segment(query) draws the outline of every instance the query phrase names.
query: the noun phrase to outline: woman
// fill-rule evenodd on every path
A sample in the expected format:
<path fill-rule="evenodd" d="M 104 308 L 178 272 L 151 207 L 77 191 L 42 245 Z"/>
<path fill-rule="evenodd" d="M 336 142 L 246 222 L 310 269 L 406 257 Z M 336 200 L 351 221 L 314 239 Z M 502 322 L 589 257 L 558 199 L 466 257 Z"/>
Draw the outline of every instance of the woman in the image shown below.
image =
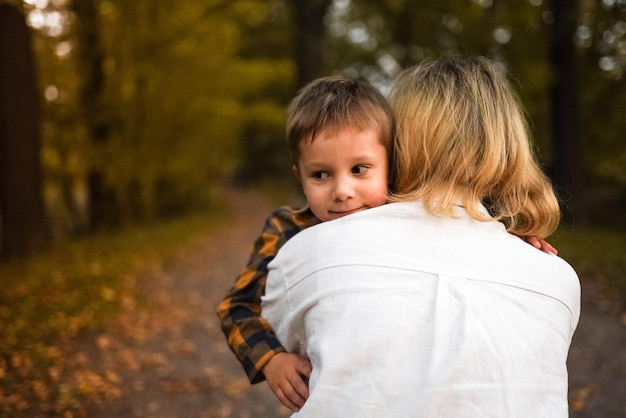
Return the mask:
<path fill-rule="evenodd" d="M 580 312 L 580 285 L 574 270 L 559 257 L 536 250 L 514 235 L 546 237 L 559 225 L 559 207 L 552 189 L 533 156 L 521 105 L 504 77 L 488 59 L 457 57 L 425 62 L 400 74 L 388 95 L 397 120 L 397 136 L 395 145 L 396 191 L 393 203 L 306 229 L 283 247 L 271 266 L 262 310 L 288 351 L 308 356 L 313 364 L 309 398 L 297 416 L 422 417 L 568 417 L 566 358 Z"/>

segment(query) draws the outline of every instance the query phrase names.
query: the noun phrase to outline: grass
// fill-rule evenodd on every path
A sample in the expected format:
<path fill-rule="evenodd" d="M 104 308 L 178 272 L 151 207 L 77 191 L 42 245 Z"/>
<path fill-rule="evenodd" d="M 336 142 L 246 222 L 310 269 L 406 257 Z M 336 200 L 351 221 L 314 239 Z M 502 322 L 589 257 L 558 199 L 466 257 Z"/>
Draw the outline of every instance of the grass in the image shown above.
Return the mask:
<path fill-rule="evenodd" d="M 547 240 L 559 250 L 559 255 L 569 262 L 577 272 L 581 279 L 591 281 L 598 285 L 602 294 L 596 295 L 605 302 L 610 302 L 606 299 L 612 299 L 613 305 L 617 304 L 622 310 L 626 310 L 626 232 L 603 229 L 563 227 Z"/>
<path fill-rule="evenodd" d="M 560 255 L 571 263 L 580 275 L 601 280 L 612 286 L 617 286 L 625 284 L 626 264 L 626 232 L 597 229 L 580 229 L 562 228 L 549 239 L 557 248 Z"/>
<path fill-rule="evenodd" d="M 134 227 L 122 231 L 59 243 L 47 252 L 34 256 L 0 264 L 2 287 L 0 291 L 0 416 L 36 416 L 41 415 L 72 416 L 72 409 L 83 395 L 79 382 L 72 382 L 71 371 L 66 368 L 65 350 L 85 330 L 97 330 L 109 318 L 119 311 L 127 297 L 134 292 L 133 273 L 153 263 L 162 263 L 206 233 L 227 215 L 219 210 L 211 214 L 200 214 L 164 223 Z"/>

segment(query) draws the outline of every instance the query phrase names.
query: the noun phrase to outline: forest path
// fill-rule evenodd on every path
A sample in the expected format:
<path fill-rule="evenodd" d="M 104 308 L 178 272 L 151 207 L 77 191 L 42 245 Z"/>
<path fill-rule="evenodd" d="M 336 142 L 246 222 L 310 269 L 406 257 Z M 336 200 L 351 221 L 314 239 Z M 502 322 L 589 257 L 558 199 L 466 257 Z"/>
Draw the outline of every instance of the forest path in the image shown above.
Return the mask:
<path fill-rule="evenodd" d="M 133 307 L 105 332 L 86 344 L 87 355 L 99 364 L 99 368 L 112 372 L 111 379 L 120 390 L 111 401 L 90 406 L 87 416 L 95 418 L 128 418 L 139 417 L 164 418 L 274 418 L 289 416 L 289 411 L 280 405 L 264 382 L 251 387 L 234 355 L 228 349 L 215 312 L 215 308 L 245 264 L 252 245 L 272 207 L 268 201 L 254 193 L 235 191 L 228 193 L 233 217 L 209 236 L 202 238 L 197 245 L 178 255 L 172 263 L 140 273 L 137 285 L 147 297 L 145 303 L 154 308 L 147 313 Z M 569 366 L 570 372 L 571 418 L 626 418 L 626 327 L 615 316 L 603 313 L 595 309 L 583 286 L 583 314 L 571 348 Z"/>
<path fill-rule="evenodd" d="M 105 367 L 127 367 L 114 373 L 120 377 L 121 397 L 113 401 L 91 406 L 87 416 L 91 418 L 256 418 L 289 416 L 290 412 L 277 401 L 265 382 L 250 386 L 242 368 L 228 348 L 216 314 L 216 308 L 246 263 L 254 240 L 260 233 L 266 216 L 273 208 L 267 200 L 252 193 L 233 191 L 228 196 L 232 214 L 231 220 L 220 226 L 209 236 L 202 238 L 196 246 L 178 255 L 171 264 L 141 273 L 138 278 L 138 286 L 146 296 L 146 303 L 153 307 L 148 318 L 143 311 L 133 310 L 105 333 L 106 337 L 96 338 L 92 352 Z M 119 343 L 124 336 L 123 328 L 135 343 L 129 344 Z"/>

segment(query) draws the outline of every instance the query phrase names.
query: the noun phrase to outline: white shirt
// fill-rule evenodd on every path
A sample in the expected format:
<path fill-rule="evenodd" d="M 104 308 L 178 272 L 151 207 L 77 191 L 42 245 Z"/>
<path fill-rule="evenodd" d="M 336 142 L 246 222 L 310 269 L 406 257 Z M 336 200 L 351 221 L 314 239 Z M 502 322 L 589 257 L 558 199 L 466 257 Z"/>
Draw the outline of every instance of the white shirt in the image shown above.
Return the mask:
<path fill-rule="evenodd" d="M 402 417 L 529 417 L 568 417 L 566 361 L 571 339 L 578 322 L 580 310 L 580 285 L 575 271 L 559 257 L 541 252 L 506 231 L 501 223 L 473 221 L 460 207 L 457 219 L 428 216 L 420 203 L 393 203 L 311 227 L 289 241 L 271 264 L 262 310 L 288 351 L 308 356 L 313 364 L 309 398 L 296 417 Z"/>

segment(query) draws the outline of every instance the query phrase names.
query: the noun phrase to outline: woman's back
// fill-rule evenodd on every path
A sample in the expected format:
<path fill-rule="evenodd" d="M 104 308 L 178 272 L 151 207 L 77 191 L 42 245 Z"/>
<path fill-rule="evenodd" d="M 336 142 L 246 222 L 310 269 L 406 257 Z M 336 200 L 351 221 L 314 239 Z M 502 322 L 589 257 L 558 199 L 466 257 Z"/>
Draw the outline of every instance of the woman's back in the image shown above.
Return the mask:
<path fill-rule="evenodd" d="M 458 209 L 459 218 L 437 218 L 427 214 L 419 203 L 395 203 L 313 227 L 296 237 L 283 248 L 273 264 L 263 309 L 287 349 L 310 357 L 314 368 L 310 383 L 311 395 L 298 416 L 444 417 L 491 417 L 567 416 L 567 372 L 565 363 L 572 335 L 579 317 L 579 286 L 577 276 L 568 264 L 559 258 L 539 251 L 506 232 L 500 223 L 475 221 Z"/>

